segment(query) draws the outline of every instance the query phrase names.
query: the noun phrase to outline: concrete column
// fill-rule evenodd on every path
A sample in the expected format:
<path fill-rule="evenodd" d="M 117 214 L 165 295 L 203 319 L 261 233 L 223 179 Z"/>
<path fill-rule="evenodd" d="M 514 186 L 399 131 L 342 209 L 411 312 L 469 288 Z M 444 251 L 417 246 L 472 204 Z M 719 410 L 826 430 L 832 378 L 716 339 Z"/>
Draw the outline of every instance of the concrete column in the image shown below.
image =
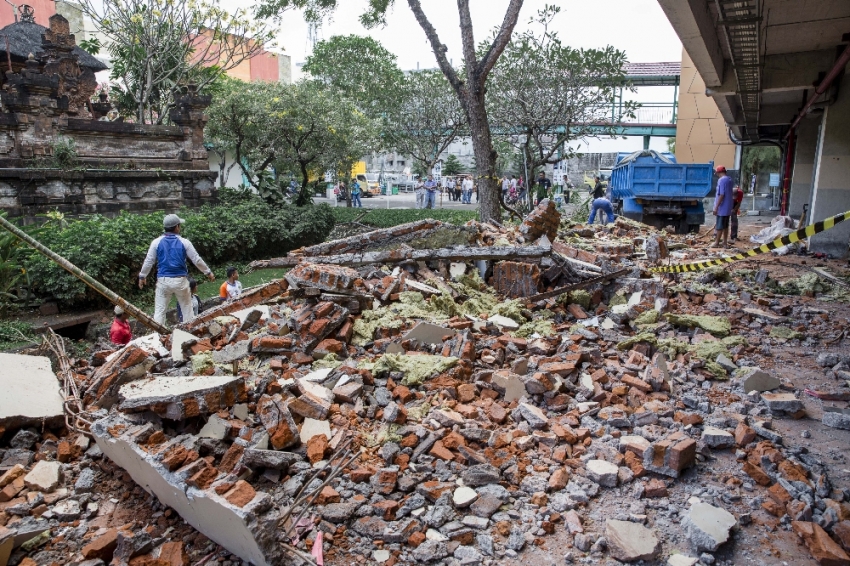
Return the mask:
<path fill-rule="evenodd" d="M 819 116 L 806 118 L 798 125 L 789 201 L 788 214 L 798 220 L 803 211 L 804 204 L 811 204 L 814 172 L 815 155 L 817 150 L 819 129 L 821 120 Z M 811 205 L 808 212 L 811 213 Z"/>
<path fill-rule="evenodd" d="M 850 210 L 850 75 L 845 75 L 841 82 L 838 98 L 834 104 L 826 108 L 820 133 L 820 141 L 814 164 L 814 195 L 812 205 L 812 221 L 819 221 L 831 216 Z M 811 238 L 811 251 L 828 253 L 836 257 L 847 257 L 850 238 L 850 222 L 845 222 L 832 229 Z"/>

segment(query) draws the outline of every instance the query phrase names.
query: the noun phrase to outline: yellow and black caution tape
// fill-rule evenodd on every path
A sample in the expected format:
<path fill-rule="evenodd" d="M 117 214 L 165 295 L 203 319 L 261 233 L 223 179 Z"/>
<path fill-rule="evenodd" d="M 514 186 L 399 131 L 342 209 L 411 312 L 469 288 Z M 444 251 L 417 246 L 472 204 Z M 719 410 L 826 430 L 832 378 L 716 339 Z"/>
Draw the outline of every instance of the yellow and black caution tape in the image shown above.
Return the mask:
<path fill-rule="evenodd" d="M 800 241 L 809 238 L 814 235 L 831 229 L 836 225 L 850 218 L 850 211 L 846 212 L 807 226 L 785 236 L 778 238 L 771 242 L 732 256 L 693 263 L 651 268 L 649 272 L 660 273 L 679 273 L 700 271 L 710 267 L 735 262 L 759 255 Z"/>

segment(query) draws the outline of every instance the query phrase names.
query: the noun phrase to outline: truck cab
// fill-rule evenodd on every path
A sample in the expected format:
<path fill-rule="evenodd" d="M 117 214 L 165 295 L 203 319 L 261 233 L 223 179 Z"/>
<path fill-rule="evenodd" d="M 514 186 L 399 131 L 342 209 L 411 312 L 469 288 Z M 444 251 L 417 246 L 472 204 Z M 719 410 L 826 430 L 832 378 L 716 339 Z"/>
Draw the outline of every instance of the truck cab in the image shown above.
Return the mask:
<path fill-rule="evenodd" d="M 368 198 L 381 194 L 381 189 L 378 180 L 378 174 L 368 173 L 358 173 L 355 177 L 360 187 L 362 196 Z"/>

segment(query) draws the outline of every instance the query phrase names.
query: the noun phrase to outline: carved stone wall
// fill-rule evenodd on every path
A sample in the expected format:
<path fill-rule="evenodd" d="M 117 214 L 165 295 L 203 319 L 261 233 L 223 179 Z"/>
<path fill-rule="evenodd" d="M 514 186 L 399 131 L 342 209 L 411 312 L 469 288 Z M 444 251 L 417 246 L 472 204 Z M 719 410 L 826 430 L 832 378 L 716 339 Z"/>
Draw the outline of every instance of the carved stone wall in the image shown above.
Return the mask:
<path fill-rule="evenodd" d="M 209 170 L 207 150 L 203 147 L 203 133 L 207 118 L 204 112 L 211 102 L 210 97 L 197 94 L 193 85 L 184 88 L 168 116 L 173 125 L 136 124 L 103 119 L 111 106 L 104 95 L 98 103 L 90 101 L 96 86 L 89 78 L 91 69 L 80 67 L 74 37 L 65 18 L 55 14 L 41 37 L 43 53 L 38 59 L 31 54 L 16 71 L 7 71 L 0 92 L 0 208 L 11 216 L 33 221 L 36 215 L 57 209 L 71 215 L 98 213 L 112 215 L 121 210 L 140 211 L 175 210 L 183 206 L 196 206 L 216 200 L 215 172 Z M 76 156 L 64 171 L 56 167 L 57 147 L 74 145 Z"/>
<path fill-rule="evenodd" d="M 84 171 L 63 171 L 48 169 L 13 168 L 0 170 L 0 207 L 13 217 L 22 217 L 25 224 L 35 222 L 37 215 L 56 210 L 71 216 L 96 213 L 113 216 L 124 210 L 136 212 L 173 211 L 183 206 L 196 207 L 216 200 L 215 172 L 183 170 L 157 171 L 146 170 Z"/>

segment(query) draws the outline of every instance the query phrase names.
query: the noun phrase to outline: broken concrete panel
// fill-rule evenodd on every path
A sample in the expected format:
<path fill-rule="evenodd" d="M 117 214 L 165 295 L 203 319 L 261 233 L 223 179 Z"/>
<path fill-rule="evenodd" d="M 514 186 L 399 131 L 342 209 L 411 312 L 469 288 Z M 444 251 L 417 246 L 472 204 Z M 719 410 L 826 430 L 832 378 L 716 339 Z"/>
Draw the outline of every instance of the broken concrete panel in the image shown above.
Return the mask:
<path fill-rule="evenodd" d="M 700 502 L 692 505 L 682 523 L 691 541 L 698 550 L 715 551 L 728 540 L 730 530 L 737 522 L 734 516 L 726 510 L 704 503 Z"/>
<path fill-rule="evenodd" d="M 496 372 L 492 377 L 491 383 L 495 389 L 504 395 L 505 402 L 510 403 L 518 400 L 522 398 L 526 395 L 526 387 L 520 376 L 509 372 Z"/>
<path fill-rule="evenodd" d="M 196 336 L 180 329 L 175 328 L 172 333 L 171 339 L 172 343 L 171 353 L 172 359 L 175 363 L 180 363 L 186 361 L 187 357 L 183 353 L 183 344 L 193 340 L 197 340 Z"/>
<path fill-rule="evenodd" d="M 449 329 L 427 322 L 419 322 L 417 325 L 403 336 L 403 340 L 411 340 L 423 344 L 442 344 L 444 336 L 454 336 L 455 330 Z"/>
<path fill-rule="evenodd" d="M 164 418 L 175 420 L 211 413 L 231 406 L 247 398 L 244 380 L 239 376 L 162 376 L 136 381 L 123 385 L 119 391 L 120 402 L 119 409 L 126 412 L 134 412 L 151 411 Z"/>
<path fill-rule="evenodd" d="M 493 315 L 488 318 L 489 322 L 491 322 L 496 325 L 508 331 L 515 330 L 519 329 L 519 324 L 512 319 L 501 315 Z"/>
<path fill-rule="evenodd" d="M 255 323 L 261 319 L 269 319 L 271 315 L 269 307 L 266 305 L 257 305 L 230 313 L 233 316 L 239 319 L 240 325 L 244 327 L 245 323 L 252 321 Z M 258 310 L 260 314 L 255 314 Z"/>
<path fill-rule="evenodd" d="M 198 437 L 203 438 L 210 438 L 220 440 L 226 438 L 230 429 L 230 423 L 217 415 L 212 415 L 198 433 Z"/>
<path fill-rule="evenodd" d="M 846 409 L 841 409 L 830 407 L 824 407 L 824 411 L 822 419 L 823 424 L 832 428 L 844 429 L 845 430 L 850 430 L 850 412 Z"/>
<path fill-rule="evenodd" d="M 259 566 L 272 566 L 287 562 L 277 539 L 277 525 L 279 514 L 272 504 L 271 498 L 267 493 L 257 492 L 251 501 L 240 507 L 231 503 L 211 490 L 202 490 L 187 486 L 180 475 L 170 471 L 152 455 L 146 452 L 133 442 L 128 433 L 119 434 L 114 437 L 108 430 L 118 430 L 122 425 L 128 429 L 132 424 L 119 414 L 113 414 L 94 423 L 92 429 L 97 444 L 110 459 L 125 470 L 138 485 L 154 495 L 165 505 L 175 510 L 184 520 L 206 536 L 243 560 Z"/>
<path fill-rule="evenodd" d="M 91 382 L 83 397 L 83 401 L 87 404 L 96 404 L 102 408 L 109 409 L 119 401 L 119 390 L 122 385 L 145 377 L 152 366 L 156 363 L 156 359 L 150 350 L 128 344 L 111 357 L 105 364 L 96 369 L 92 377 Z"/>
<path fill-rule="evenodd" d="M 655 559 L 660 552 L 662 546 L 653 531 L 640 524 L 628 521 L 614 520 L 608 519 L 606 523 L 605 538 L 613 557 L 623 562 L 632 562 Z"/>
<path fill-rule="evenodd" d="M 45 423 L 49 426 L 60 425 L 64 420 L 63 402 L 60 392 L 60 383 L 51 368 L 51 363 L 48 357 L 8 354 L 0 354 L 0 410 L 0 427 L 10 430 L 28 425 Z"/>

